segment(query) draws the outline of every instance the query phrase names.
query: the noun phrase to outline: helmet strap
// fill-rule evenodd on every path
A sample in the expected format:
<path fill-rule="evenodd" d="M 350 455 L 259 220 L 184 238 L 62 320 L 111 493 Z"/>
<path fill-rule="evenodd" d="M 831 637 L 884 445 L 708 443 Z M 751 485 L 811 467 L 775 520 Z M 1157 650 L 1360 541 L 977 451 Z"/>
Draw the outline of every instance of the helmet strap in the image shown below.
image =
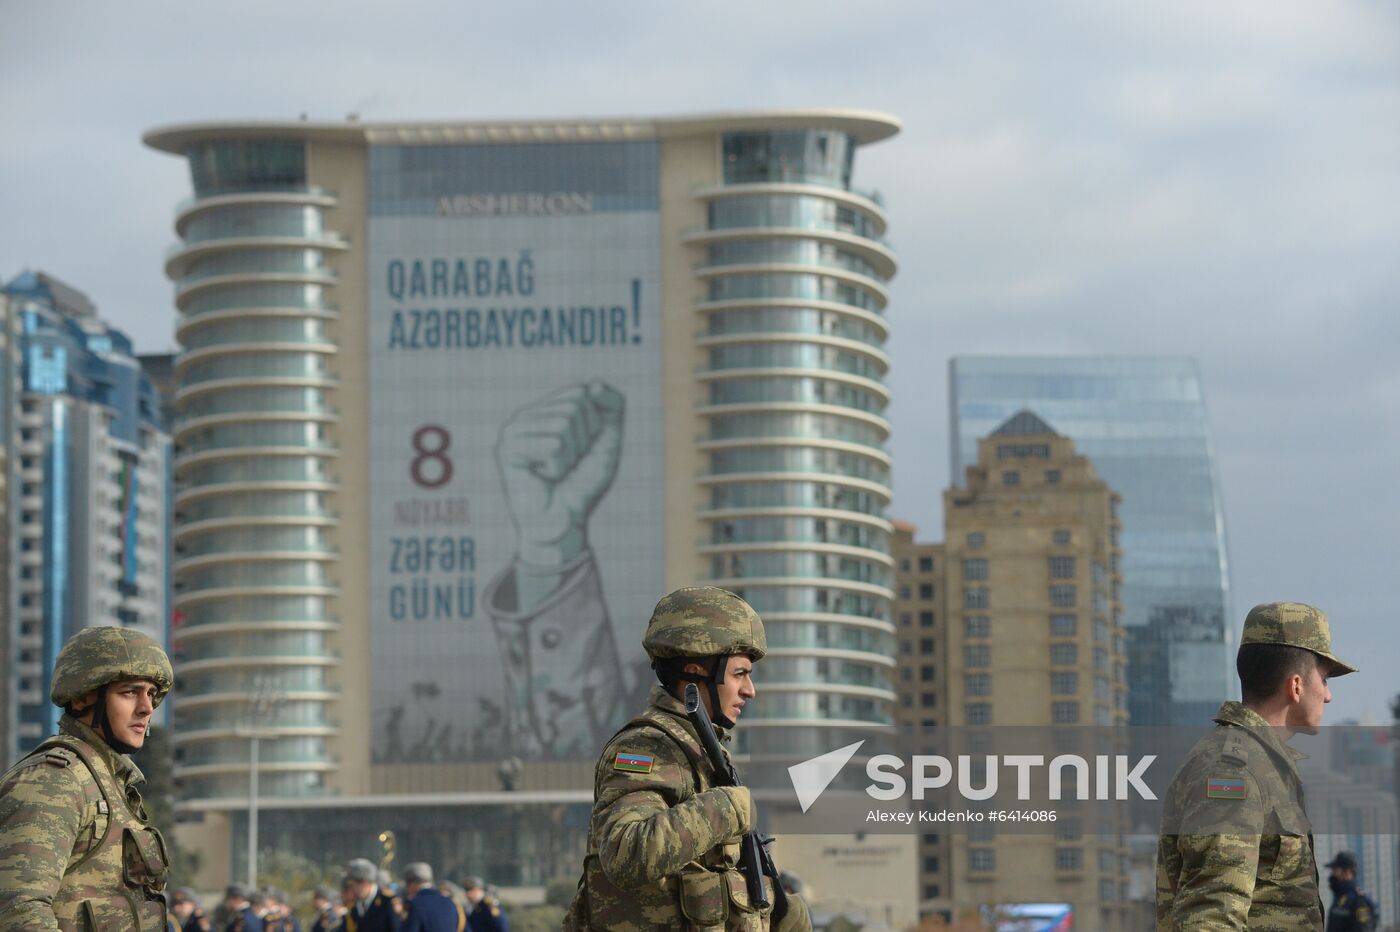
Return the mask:
<path fill-rule="evenodd" d="M 729 657 L 728 655 L 722 655 L 715 658 L 714 668 L 705 681 L 711 700 L 711 718 L 714 723 L 725 728 L 734 728 L 736 723 L 723 714 L 717 685 L 723 684 Z"/>
<path fill-rule="evenodd" d="M 108 687 L 105 685 L 98 688 L 93 714 L 92 726 L 94 730 L 99 732 L 107 744 L 119 753 L 124 754 L 134 753 L 138 748 L 121 741 L 113 733 L 107 714 L 107 695 Z"/>
<path fill-rule="evenodd" d="M 710 672 L 703 674 L 688 673 L 679 667 L 665 671 L 669 681 L 663 684 L 668 691 L 674 690 L 676 684 L 680 682 L 694 682 L 705 686 L 711 701 L 710 717 L 715 724 L 725 728 L 734 728 L 736 723 L 721 712 L 721 705 L 717 686 L 724 682 L 725 673 L 730 654 L 713 657 L 714 665 Z M 652 666 L 660 671 L 658 663 L 654 661 Z"/>

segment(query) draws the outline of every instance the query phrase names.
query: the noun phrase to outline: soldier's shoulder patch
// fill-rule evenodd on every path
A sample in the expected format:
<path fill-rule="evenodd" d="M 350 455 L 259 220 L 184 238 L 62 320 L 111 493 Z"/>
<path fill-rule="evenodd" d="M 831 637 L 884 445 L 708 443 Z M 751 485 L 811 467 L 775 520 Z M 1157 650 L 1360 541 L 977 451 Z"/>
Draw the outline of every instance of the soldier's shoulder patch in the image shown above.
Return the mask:
<path fill-rule="evenodd" d="M 1233 736 L 1227 739 L 1221 751 L 1221 758 L 1226 762 L 1242 766 L 1248 764 L 1248 754 L 1239 738 Z"/>
<path fill-rule="evenodd" d="M 620 751 L 614 756 L 613 769 L 618 771 L 647 774 L 652 772 L 655 762 L 653 755 L 625 751 Z"/>
<path fill-rule="evenodd" d="M 1243 800 L 1247 798 L 1248 788 L 1247 781 L 1240 777 L 1228 776 L 1212 776 L 1207 778 L 1206 797 L 1214 799 Z"/>

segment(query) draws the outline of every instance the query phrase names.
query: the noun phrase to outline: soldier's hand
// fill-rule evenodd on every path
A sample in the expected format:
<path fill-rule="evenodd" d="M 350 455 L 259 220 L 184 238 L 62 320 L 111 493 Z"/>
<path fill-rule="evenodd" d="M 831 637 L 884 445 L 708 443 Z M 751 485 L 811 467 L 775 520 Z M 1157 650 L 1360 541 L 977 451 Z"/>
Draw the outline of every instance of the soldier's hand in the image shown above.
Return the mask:
<path fill-rule="evenodd" d="M 726 795 L 730 803 L 739 817 L 739 826 L 734 834 L 740 837 L 752 830 L 757 821 L 749 788 L 744 786 L 724 786 L 708 792 L 720 792 Z"/>

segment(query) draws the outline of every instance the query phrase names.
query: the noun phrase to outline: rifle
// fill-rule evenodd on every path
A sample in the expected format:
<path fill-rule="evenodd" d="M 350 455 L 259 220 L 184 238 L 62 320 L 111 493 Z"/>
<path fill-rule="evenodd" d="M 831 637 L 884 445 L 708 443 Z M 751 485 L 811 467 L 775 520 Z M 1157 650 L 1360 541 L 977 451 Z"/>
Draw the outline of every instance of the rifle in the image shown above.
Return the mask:
<path fill-rule="evenodd" d="M 764 839 L 757 831 L 749 831 L 742 840 L 739 868 L 744 875 L 750 903 L 757 909 L 765 909 L 770 905 L 762 877 L 767 876 L 772 879 L 775 901 L 772 916 L 773 921 L 781 920 L 788 910 L 787 895 L 779 880 L 779 874 L 768 848 L 773 838 Z M 734 765 L 723 752 L 708 714 L 702 704 L 698 687 L 692 683 L 685 686 L 685 705 L 688 718 L 695 728 L 714 770 L 716 785 L 743 786 Z"/>

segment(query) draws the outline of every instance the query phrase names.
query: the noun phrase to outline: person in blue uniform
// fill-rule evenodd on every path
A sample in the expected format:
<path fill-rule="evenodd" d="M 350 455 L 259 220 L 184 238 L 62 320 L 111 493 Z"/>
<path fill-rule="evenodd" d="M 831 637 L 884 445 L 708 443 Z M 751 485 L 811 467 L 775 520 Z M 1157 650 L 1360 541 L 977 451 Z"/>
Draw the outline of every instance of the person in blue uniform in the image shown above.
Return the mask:
<path fill-rule="evenodd" d="M 1326 866 L 1331 872 L 1327 881 L 1335 897 L 1327 917 L 1326 932 L 1372 932 L 1378 925 L 1377 907 L 1370 897 L 1357 887 L 1358 863 L 1356 857 L 1349 851 L 1340 851 Z"/>
<path fill-rule="evenodd" d="M 466 925 L 466 914 L 448 897 L 435 888 L 432 868 L 428 863 L 416 862 L 406 866 L 403 875 L 406 917 L 402 932 L 463 932 Z"/>
<path fill-rule="evenodd" d="M 470 932 L 509 932 L 509 923 L 500 905 L 493 896 L 489 895 L 482 880 L 476 877 L 469 877 L 462 883 L 471 909 L 467 917 L 467 924 Z"/>
<path fill-rule="evenodd" d="M 332 932 L 340 927 L 341 921 L 341 913 L 337 908 L 338 895 L 329 887 L 322 886 L 316 888 L 312 896 L 312 905 L 316 912 L 316 916 L 311 928 L 311 932 Z"/>
<path fill-rule="evenodd" d="M 252 892 L 245 884 L 235 883 L 227 886 L 224 901 L 224 905 L 229 918 L 224 928 L 224 932 L 264 932 L 262 920 L 255 911 L 251 900 Z"/>
<path fill-rule="evenodd" d="M 343 919 L 343 932 L 401 932 L 402 920 L 402 904 L 392 892 L 384 889 L 377 883 L 379 873 L 374 864 L 366 859 L 354 859 L 347 864 L 346 876 L 350 880 L 354 902 Z"/>

